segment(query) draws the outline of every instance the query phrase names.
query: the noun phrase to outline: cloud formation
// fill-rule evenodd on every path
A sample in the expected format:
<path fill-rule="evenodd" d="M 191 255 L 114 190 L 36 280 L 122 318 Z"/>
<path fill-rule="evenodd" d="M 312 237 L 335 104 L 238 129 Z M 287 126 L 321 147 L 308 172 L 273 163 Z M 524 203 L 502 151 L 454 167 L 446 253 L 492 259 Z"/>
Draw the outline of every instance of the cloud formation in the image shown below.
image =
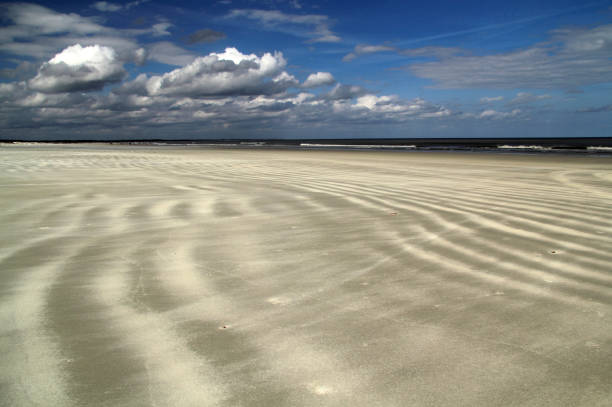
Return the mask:
<path fill-rule="evenodd" d="M 143 3 L 150 1 L 151 0 L 137 0 L 139 1 L 134 1 L 123 4 L 114 3 L 105 1 L 99 1 L 95 3 L 91 6 L 99 11 L 106 12 L 115 12 L 123 10 L 128 10 Z"/>
<path fill-rule="evenodd" d="M 424 100 L 419 98 L 409 101 L 403 101 L 398 97 L 394 95 L 387 95 L 379 96 L 368 94 L 357 98 L 355 105 L 356 108 L 364 108 L 377 113 L 387 113 L 404 116 L 417 116 L 422 118 L 429 117 L 440 117 L 447 116 L 451 114 L 450 110 L 429 103 Z"/>
<path fill-rule="evenodd" d="M 345 55 L 342 60 L 345 62 L 349 62 L 362 55 L 381 52 L 395 51 L 399 50 L 395 47 L 384 45 L 372 45 L 360 44 L 355 46 L 354 50 L 350 53 Z"/>
<path fill-rule="evenodd" d="M 584 108 L 577 111 L 579 113 L 597 113 L 608 112 L 612 112 L 612 104 L 608 105 L 605 105 L 601 106 Z"/>
<path fill-rule="evenodd" d="M 170 33 L 168 30 L 172 25 L 171 23 L 165 22 L 161 22 L 153 25 L 151 29 L 151 32 L 153 36 L 163 36 L 170 35 Z"/>
<path fill-rule="evenodd" d="M 472 118 L 490 120 L 498 120 L 518 117 L 522 112 L 520 109 L 515 109 L 511 111 L 503 112 L 505 111 L 499 111 L 492 109 L 487 109 L 477 114 L 471 113 L 464 113 L 461 118 Z"/>
<path fill-rule="evenodd" d="M 13 22 L 14 26 L 5 26 L 0 29 L 0 39 L 3 42 L 17 38 L 25 39 L 32 36 L 50 34 L 59 34 L 68 32 L 78 34 L 89 34 L 107 32 L 108 30 L 91 18 L 83 17 L 74 13 L 65 14 L 56 12 L 45 7 L 29 3 L 9 3 L 1 6 L 4 12 L 5 17 Z"/>
<path fill-rule="evenodd" d="M 549 99 L 552 97 L 547 94 L 537 95 L 527 92 L 519 92 L 512 100 L 507 103 L 510 105 L 525 104 L 542 100 Z"/>
<path fill-rule="evenodd" d="M 356 98 L 364 95 L 368 92 L 364 88 L 355 85 L 337 84 L 334 88 L 324 95 L 324 98 L 328 100 L 343 100 Z"/>
<path fill-rule="evenodd" d="M 9 3 L 0 6 L 0 10 L 10 24 L 0 27 L 0 52 L 22 57 L 28 57 L 43 60 L 48 59 L 61 50 L 73 45 L 91 46 L 96 45 L 109 47 L 114 49 L 118 58 L 124 61 L 138 62 L 142 55 L 141 47 L 138 43 L 137 37 L 143 35 L 167 35 L 170 24 L 163 22 L 146 29 L 118 29 L 105 26 L 101 24 L 99 19 L 92 17 L 84 17 L 74 13 L 61 13 L 39 5 L 28 3 Z"/>
<path fill-rule="evenodd" d="M 8 24 L 0 28 L 0 50 L 15 56 L 27 56 L 28 62 L 2 72 L 11 83 L 0 83 L 0 128 L 4 135 L 35 133 L 64 135 L 67 128 L 75 127 L 83 134 L 135 137 L 196 136 L 206 134 L 212 137 L 224 134 L 248 135 L 258 131 L 304 131 L 303 135 L 335 134 L 338 129 L 357 133 L 368 129 L 393 128 L 399 136 L 418 122 L 423 127 L 437 127 L 458 119 L 483 120 L 517 120 L 527 116 L 520 110 L 489 109 L 475 113 L 461 113 L 457 105 L 452 108 L 420 98 L 412 99 L 372 91 L 351 83 L 337 83 L 331 72 L 307 72 L 302 84 L 293 76 L 283 54 L 277 51 L 249 53 L 231 47 L 205 55 L 183 48 L 172 41 L 179 29 L 169 21 L 158 21 L 155 25 L 139 29 L 119 29 L 104 25 L 103 20 L 70 13 L 59 13 L 41 6 L 24 4 L 3 6 Z M 310 14 L 299 15 L 257 10 L 239 10 L 234 17 L 256 21 L 270 29 L 294 34 L 311 42 L 339 40 L 331 30 L 332 22 L 327 16 Z M 381 52 L 394 52 L 408 56 L 430 56 L 441 60 L 458 56 L 459 52 L 452 48 L 429 47 L 407 50 L 384 45 L 358 45 L 352 52 L 358 56 Z M 225 34 L 208 29 L 194 31 L 188 42 L 195 44 L 219 39 Z M 109 12 L 125 10 L 131 2 L 117 10 L 114 3 L 97 4 Z M 173 66 L 151 65 L 142 69 L 130 63 L 145 65 L 149 60 Z M 519 95 L 523 103 L 529 103 L 528 96 L 539 98 L 535 93 Z M 584 43 L 578 42 L 570 47 L 584 49 Z M 126 70 L 134 73 L 128 80 Z"/>
<path fill-rule="evenodd" d="M 495 97 L 482 97 L 480 100 L 481 103 L 489 103 L 494 102 L 501 101 L 505 98 L 502 96 L 497 96 Z"/>
<path fill-rule="evenodd" d="M 302 85 L 302 87 L 307 88 L 312 88 L 334 84 L 336 82 L 332 74 L 328 72 L 318 72 L 309 75 L 306 80 Z"/>
<path fill-rule="evenodd" d="M 359 86 L 338 83 L 329 92 L 317 95 L 303 91 L 304 87 L 330 85 L 335 81 L 329 72 L 314 72 L 301 84 L 285 70 L 287 63 L 280 52 L 269 52 L 259 55 L 243 53 L 234 48 L 227 48 L 223 53 L 213 53 L 197 58 L 189 64 L 160 75 L 141 74 L 106 93 L 83 93 L 117 80 L 123 75 L 122 67 L 110 49 L 99 46 L 74 46 L 66 49 L 47 62 L 36 77 L 27 82 L 16 82 L 0 85 L 0 101 L 4 107 L 0 112 L 0 127 L 6 130 L 5 134 L 28 134 L 28 129 L 38 132 L 43 129 L 50 137 L 71 126 L 77 126 L 82 134 L 92 134 L 98 137 L 106 131 L 110 136 L 143 137 L 180 135 L 184 137 L 194 137 L 206 130 L 210 136 L 225 134 L 247 134 L 264 129 L 303 129 L 344 127 L 363 129 L 373 124 L 397 125 L 416 120 L 439 120 L 452 115 L 450 109 L 419 99 L 405 100 L 395 95 L 376 95 Z"/>
<path fill-rule="evenodd" d="M 519 88 L 542 89 L 570 89 L 588 85 L 612 81 L 612 61 L 609 56 L 612 49 L 612 25 L 604 25 L 589 29 L 581 29 L 575 28 L 553 31 L 550 42 L 539 44 L 529 48 L 506 53 L 477 56 L 446 56 L 437 61 L 413 64 L 406 67 L 417 76 L 432 80 L 437 88 L 491 88 L 508 89 Z"/>
<path fill-rule="evenodd" d="M 40 67 L 36 76 L 28 82 L 29 88 L 46 93 L 55 93 L 98 90 L 110 83 L 119 82 L 125 74 L 122 64 L 117 60 L 115 51 L 111 48 L 97 45 L 82 47 L 79 43 L 65 49 Z"/>
<path fill-rule="evenodd" d="M 158 76 L 153 76 L 146 82 L 146 89 L 150 95 L 166 95 L 198 97 L 216 95 L 250 95 L 279 93 L 292 86 L 297 85 L 297 80 L 282 70 L 287 64 L 281 52 L 267 53 L 260 57 L 253 54 L 244 55 L 235 48 L 227 48 L 223 53 L 212 53 L 207 56 L 198 58 L 186 66 Z"/>
<path fill-rule="evenodd" d="M 345 55 L 342 60 L 345 62 L 349 62 L 361 56 L 375 53 L 386 52 L 394 52 L 400 55 L 412 57 L 433 57 L 440 58 L 447 57 L 465 52 L 458 48 L 430 46 L 418 48 L 405 49 L 390 45 L 376 45 L 358 44 L 351 53 Z"/>
<path fill-rule="evenodd" d="M 328 16 L 316 14 L 290 14 L 275 10 L 247 9 L 233 9 L 226 17 L 231 19 L 236 18 L 244 18 L 257 21 L 266 29 L 284 32 L 303 37 L 309 38 L 308 42 L 315 43 L 320 42 L 329 43 L 338 42 L 342 39 L 330 30 L 332 22 Z M 305 26 L 307 31 L 302 30 Z"/>
<path fill-rule="evenodd" d="M 119 4 L 107 2 L 105 1 L 98 1 L 93 4 L 92 7 L 100 11 L 105 12 L 113 12 L 118 11 L 123 9 L 123 6 Z"/>
<path fill-rule="evenodd" d="M 163 63 L 168 65 L 181 66 L 187 65 L 194 61 L 197 56 L 192 52 L 177 46 L 170 42 L 166 41 L 149 44 L 147 56 L 148 59 Z"/>
<path fill-rule="evenodd" d="M 226 34 L 222 32 L 212 30 L 207 28 L 208 29 L 203 29 L 195 31 L 187 37 L 187 43 L 191 44 L 202 43 L 210 43 L 218 41 L 222 39 L 226 38 Z"/>

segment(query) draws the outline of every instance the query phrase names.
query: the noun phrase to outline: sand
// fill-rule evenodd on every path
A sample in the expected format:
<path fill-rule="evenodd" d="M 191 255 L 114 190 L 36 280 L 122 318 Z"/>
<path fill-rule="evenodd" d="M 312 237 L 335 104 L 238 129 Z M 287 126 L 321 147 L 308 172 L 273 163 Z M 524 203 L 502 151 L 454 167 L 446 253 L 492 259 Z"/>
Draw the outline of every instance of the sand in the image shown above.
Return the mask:
<path fill-rule="evenodd" d="M 358 152 L 216 149 L 176 147 L 8 145 L 0 147 L 0 400 L 2 406 L 612 406 L 612 159 L 608 157 L 406 152 Z"/>

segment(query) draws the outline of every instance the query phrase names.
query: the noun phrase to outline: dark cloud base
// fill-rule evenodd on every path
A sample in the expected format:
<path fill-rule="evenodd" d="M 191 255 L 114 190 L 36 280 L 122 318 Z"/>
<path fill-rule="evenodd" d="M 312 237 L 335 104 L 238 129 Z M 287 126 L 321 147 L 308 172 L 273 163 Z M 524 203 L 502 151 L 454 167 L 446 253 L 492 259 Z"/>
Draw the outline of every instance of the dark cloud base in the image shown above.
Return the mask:
<path fill-rule="evenodd" d="M 206 43 L 210 43 L 218 41 L 222 39 L 226 38 L 226 34 L 222 32 L 211 30 L 213 29 L 201 29 L 189 35 L 185 40 L 189 44 Z"/>

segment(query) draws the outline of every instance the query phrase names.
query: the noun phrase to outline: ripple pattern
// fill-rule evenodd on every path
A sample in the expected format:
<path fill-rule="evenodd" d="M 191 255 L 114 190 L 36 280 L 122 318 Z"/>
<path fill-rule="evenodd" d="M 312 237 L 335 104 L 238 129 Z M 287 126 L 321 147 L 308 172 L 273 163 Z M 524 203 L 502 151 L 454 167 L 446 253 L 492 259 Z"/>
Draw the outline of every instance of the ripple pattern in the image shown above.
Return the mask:
<path fill-rule="evenodd" d="M 0 406 L 401 406 L 414 405 L 459 406 L 577 406 L 612 405 L 612 161 L 605 157 L 551 156 L 447 153 L 291 151 L 163 147 L 29 145 L 0 147 L 0 355 Z"/>

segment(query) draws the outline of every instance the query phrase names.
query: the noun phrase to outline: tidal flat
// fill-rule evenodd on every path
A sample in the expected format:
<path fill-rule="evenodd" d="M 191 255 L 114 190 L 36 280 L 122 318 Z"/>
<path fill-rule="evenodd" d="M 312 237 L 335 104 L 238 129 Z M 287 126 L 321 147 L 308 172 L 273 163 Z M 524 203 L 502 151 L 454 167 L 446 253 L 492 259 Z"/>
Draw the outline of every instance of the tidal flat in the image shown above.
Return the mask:
<path fill-rule="evenodd" d="M 92 145 L 30 145 L 0 145 L 0 406 L 611 406 L 612 394 L 612 158 L 591 156 L 410 152 L 317 151 Z"/>

